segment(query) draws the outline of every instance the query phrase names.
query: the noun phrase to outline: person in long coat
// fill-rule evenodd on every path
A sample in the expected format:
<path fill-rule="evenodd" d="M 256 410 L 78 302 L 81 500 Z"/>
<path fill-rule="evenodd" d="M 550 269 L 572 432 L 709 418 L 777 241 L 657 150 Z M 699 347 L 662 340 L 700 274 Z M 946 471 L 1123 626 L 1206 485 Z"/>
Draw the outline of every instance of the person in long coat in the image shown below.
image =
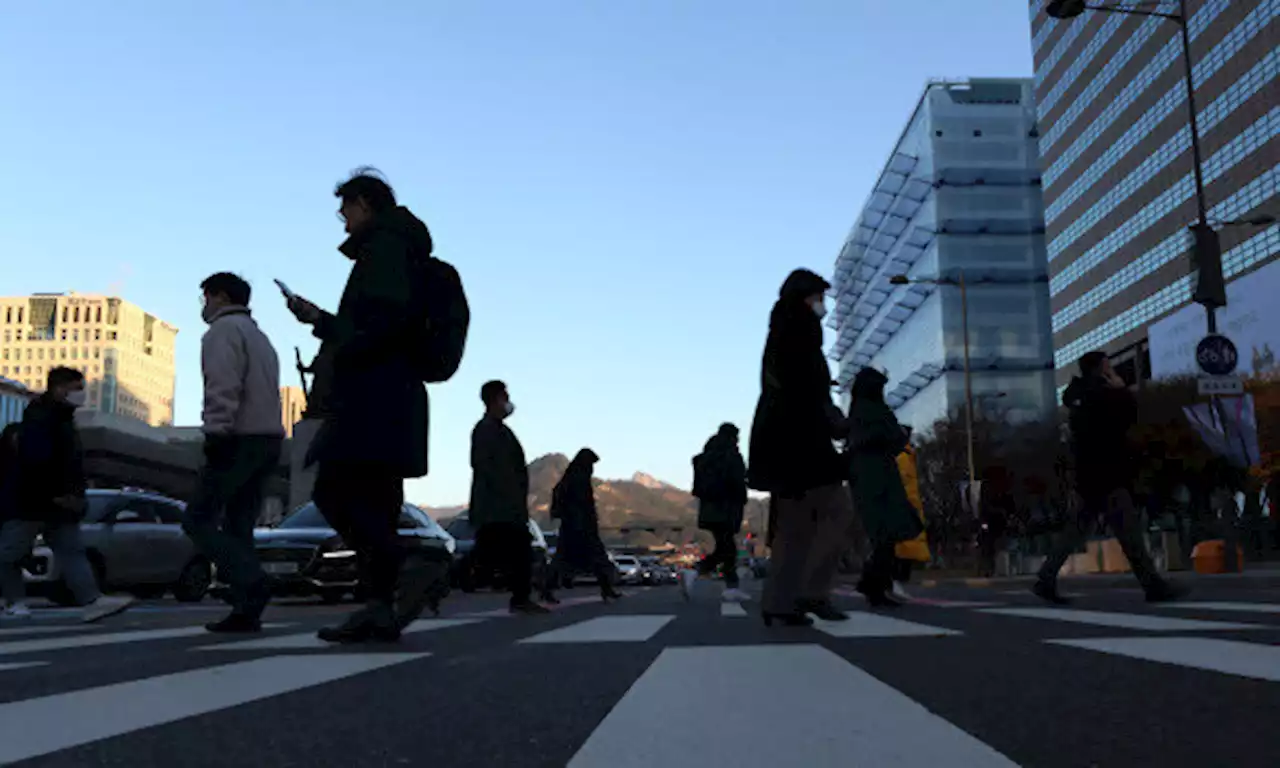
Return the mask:
<path fill-rule="evenodd" d="M 909 582 L 912 569 L 916 563 L 928 563 L 932 560 L 925 529 L 926 521 L 924 515 L 919 486 L 917 464 L 914 450 L 910 443 L 911 428 L 905 427 L 908 443 L 895 459 L 909 502 L 915 509 L 922 526 L 921 532 L 914 538 L 899 542 L 894 546 L 895 567 L 892 594 L 899 599 L 908 599 L 905 586 Z"/>
<path fill-rule="evenodd" d="M 558 603 L 552 591 L 565 577 L 577 572 L 594 573 L 600 586 L 602 598 L 606 601 L 619 599 L 623 596 L 614 588 L 616 570 L 600 537 L 598 516 L 592 481 L 594 467 L 600 458 L 589 448 L 583 448 L 573 459 L 552 492 L 551 516 L 560 520 L 559 536 L 556 553 L 548 569 L 543 587 L 542 599 L 546 602 Z"/>
<path fill-rule="evenodd" d="M 888 377 L 873 368 L 862 368 L 855 377 L 849 417 L 848 444 L 850 479 L 854 505 L 872 545 L 872 554 L 857 588 L 865 595 L 872 606 L 892 606 L 900 604 L 890 596 L 895 562 L 894 551 L 896 543 L 914 538 L 923 530 L 917 511 L 910 503 L 895 459 L 907 445 L 907 435 L 885 401 L 883 392 Z"/>
<path fill-rule="evenodd" d="M 771 566 L 764 592 L 762 615 L 767 625 L 777 621 L 791 627 L 810 624 L 809 612 L 829 621 L 849 618 L 831 603 L 830 592 L 841 553 L 847 542 L 852 520 L 852 505 L 844 482 L 845 470 L 832 442 L 844 434 L 844 418 L 832 401 L 830 372 L 822 347 L 827 281 L 809 270 L 799 269 L 789 274 L 772 309 L 761 369 L 761 390 L 752 425 L 749 451 L 748 484 L 753 489 L 771 493 Z"/>
<path fill-rule="evenodd" d="M 747 499 L 746 465 L 739 449 L 739 429 L 731 423 L 724 423 L 706 443 L 703 452 L 693 458 L 694 473 L 693 494 L 698 500 L 698 527 L 712 534 L 715 548 L 693 568 L 682 571 L 679 576 L 681 589 L 686 600 L 690 599 L 698 577 L 712 574 L 718 569 L 723 569 L 725 586 L 721 599 L 731 602 L 747 602 L 750 598 L 740 587 L 737 571 L 737 535 L 741 528 Z"/>

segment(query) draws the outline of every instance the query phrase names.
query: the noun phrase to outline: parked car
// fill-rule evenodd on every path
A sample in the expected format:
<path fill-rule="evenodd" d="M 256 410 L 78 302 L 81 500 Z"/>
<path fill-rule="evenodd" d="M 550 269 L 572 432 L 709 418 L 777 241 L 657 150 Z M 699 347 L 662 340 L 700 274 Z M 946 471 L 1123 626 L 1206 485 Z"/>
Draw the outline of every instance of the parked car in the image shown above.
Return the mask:
<path fill-rule="evenodd" d="M 648 586 L 656 586 L 674 583 L 674 572 L 660 562 L 657 557 L 647 556 L 638 557 L 640 564 L 639 583 Z"/>
<path fill-rule="evenodd" d="M 463 511 L 449 522 L 447 530 L 456 542 L 457 548 L 451 583 L 467 594 L 486 587 L 498 588 L 502 587 L 500 575 L 490 566 L 481 568 L 474 560 L 475 530 L 471 524 L 467 512 Z M 531 551 L 534 585 L 541 584 L 549 559 L 549 548 L 547 539 L 536 522 L 529 519 L 529 530 L 532 542 Z"/>
<path fill-rule="evenodd" d="M 307 503 L 297 509 L 272 528 L 261 528 L 255 531 L 255 544 L 263 569 L 271 580 L 273 596 L 317 596 L 326 602 L 338 602 L 350 595 L 363 600 L 358 576 L 355 553 L 330 526 L 314 503 Z M 402 508 L 398 526 L 398 541 L 406 553 L 404 571 L 431 580 L 434 585 L 422 595 L 436 604 L 448 593 L 448 578 L 456 545 L 454 539 L 419 507 L 406 503 Z M 403 610 L 405 614 L 421 612 L 423 605 Z"/>
<path fill-rule="evenodd" d="M 86 492 L 86 512 L 80 527 L 86 553 L 100 588 L 105 591 L 128 591 L 142 598 L 156 598 L 170 592 L 181 602 L 198 602 L 206 596 L 213 578 L 213 567 L 196 549 L 181 527 L 186 506 L 183 502 L 156 494 L 130 489 L 93 489 Z M 63 579 L 60 566 L 41 536 L 34 543 L 32 554 L 22 563 L 28 594 L 47 597 L 60 605 L 70 605 L 75 601 Z"/>

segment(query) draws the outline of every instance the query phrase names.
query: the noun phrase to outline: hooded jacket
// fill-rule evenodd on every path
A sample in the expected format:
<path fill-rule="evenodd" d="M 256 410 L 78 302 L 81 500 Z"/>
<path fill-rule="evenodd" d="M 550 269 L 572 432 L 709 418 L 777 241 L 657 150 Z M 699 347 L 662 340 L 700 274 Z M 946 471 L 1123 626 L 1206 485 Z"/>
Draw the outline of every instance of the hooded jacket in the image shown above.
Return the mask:
<path fill-rule="evenodd" d="M 694 494 L 699 500 L 698 524 L 701 528 L 711 530 L 724 526 L 735 531 L 740 527 L 747 498 L 746 467 L 737 444 L 738 432 L 736 428 L 724 427 L 708 440 L 702 453 L 693 458 L 694 472 Z"/>
<path fill-rule="evenodd" d="M 1072 450 L 1075 460 L 1078 489 L 1086 499 L 1132 487 L 1137 471 L 1137 466 L 1128 434 L 1137 422 L 1137 402 L 1127 389 L 1112 386 L 1100 377 L 1075 377 L 1063 393 L 1063 404 L 1068 408 Z"/>
<path fill-rule="evenodd" d="M 799 269 L 791 273 L 782 286 L 772 312 L 761 366 L 761 390 L 752 424 L 749 447 L 748 484 L 752 489 L 796 497 L 810 490 L 843 481 L 844 473 L 832 440 L 839 435 L 838 410 L 832 401 L 830 372 L 822 348 L 823 337 L 821 321 L 805 300 L 830 288 L 826 280 L 810 270 Z"/>
<path fill-rule="evenodd" d="M 383 213 L 338 248 L 355 262 L 335 314 L 323 313 L 313 332 L 321 341 L 311 407 L 325 419 L 309 454 L 310 460 L 377 465 L 405 478 L 427 475 L 428 396 L 414 364 L 412 346 L 421 342 L 419 317 L 422 292 L 419 267 L 432 252 L 432 240 L 426 225 L 402 206 Z"/>

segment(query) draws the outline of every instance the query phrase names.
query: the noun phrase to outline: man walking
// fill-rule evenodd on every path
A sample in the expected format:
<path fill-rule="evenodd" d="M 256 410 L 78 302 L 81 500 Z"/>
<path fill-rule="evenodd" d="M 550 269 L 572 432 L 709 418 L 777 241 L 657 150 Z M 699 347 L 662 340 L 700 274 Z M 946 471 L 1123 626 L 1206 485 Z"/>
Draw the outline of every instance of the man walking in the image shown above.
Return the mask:
<path fill-rule="evenodd" d="M 693 495 L 699 499 L 698 526 L 714 536 L 714 549 L 693 568 L 680 573 L 680 584 L 684 599 L 689 600 L 698 577 L 713 574 L 718 567 L 723 569 L 725 584 L 722 600 L 730 602 L 747 602 L 750 596 L 739 588 L 736 535 L 741 528 L 744 510 L 747 499 L 746 465 L 739 449 L 739 428 L 727 422 L 707 442 L 702 453 L 693 459 L 694 472 Z"/>
<path fill-rule="evenodd" d="M 132 598 L 102 596 L 81 540 L 80 523 L 84 515 L 86 482 L 79 440 L 74 421 L 74 410 L 86 403 L 85 379 L 80 371 L 66 367 L 55 367 L 48 373 L 46 391 L 26 408 L 17 438 L 18 464 L 14 482 L 14 505 L 0 531 L 0 585 L 10 618 L 29 615 L 25 605 L 25 588 L 20 564 L 30 551 L 36 537 L 42 533 L 62 573 L 62 579 L 77 604 L 83 606 L 82 621 L 91 623 L 124 611 L 134 602 Z"/>
<path fill-rule="evenodd" d="M 470 523 L 477 530 L 473 562 L 480 567 L 494 567 L 501 572 L 511 593 L 510 608 L 512 613 L 535 614 L 546 613 L 547 609 L 532 601 L 532 556 L 528 509 L 529 477 L 524 451 L 514 432 L 503 422 L 515 412 L 506 385 L 497 380 L 484 383 L 480 393 L 485 409 L 484 416 L 473 429 L 471 441 L 471 463 L 473 474 L 469 510 Z"/>
<path fill-rule="evenodd" d="M 325 380 L 315 382 L 315 391 L 325 392 L 325 401 L 315 406 L 326 417 L 308 452 L 308 462 L 318 462 L 313 498 L 324 517 L 356 552 L 360 582 L 369 602 L 339 626 L 322 629 L 317 636 L 329 642 L 393 641 L 399 638 L 400 623 L 393 607 L 402 555 L 397 542 L 397 525 L 403 502 L 403 479 L 427 474 L 428 402 L 418 358 L 425 339 L 420 277 L 431 258 L 432 240 L 426 225 L 398 203 L 390 186 L 372 172 L 359 172 L 335 189 L 348 238 L 338 249 L 354 263 L 336 314 L 327 313 L 305 299 L 290 293 L 287 306 L 322 342 L 319 357 L 325 359 Z"/>
<path fill-rule="evenodd" d="M 1136 452 L 1128 434 L 1137 421 L 1137 403 L 1103 351 L 1091 351 L 1079 360 L 1080 375 L 1073 379 L 1064 393 L 1063 402 L 1070 412 L 1069 421 L 1075 463 L 1077 489 L 1083 505 L 1074 524 L 1068 523 L 1059 541 L 1045 561 L 1032 591 L 1050 603 L 1065 604 L 1069 601 L 1057 591 L 1057 575 L 1068 557 L 1085 542 L 1101 513 L 1117 538 L 1134 573 L 1151 602 L 1170 601 L 1185 594 L 1185 588 L 1169 583 L 1158 574 L 1143 543 L 1141 516 L 1132 499 L 1132 490 L 1137 471 Z"/>
<path fill-rule="evenodd" d="M 225 619 L 205 625 L 210 632 L 236 633 L 261 631 L 260 617 L 269 600 L 270 590 L 255 551 L 253 532 L 270 474 L 278 467 L 283 437 L 277 355 L 269 339 L 259 328 L 248 310 L 251 293 L 249 284 L 232 273 L 216 273 L 200 284 L 204 295 L 203 319 L 210 325 L 202 340 L 204 463 L 195 500 L 188 506 L 183 526 L 200 551 L 213 562 L 221 579 L 229 586 L 231 613 Z"/>

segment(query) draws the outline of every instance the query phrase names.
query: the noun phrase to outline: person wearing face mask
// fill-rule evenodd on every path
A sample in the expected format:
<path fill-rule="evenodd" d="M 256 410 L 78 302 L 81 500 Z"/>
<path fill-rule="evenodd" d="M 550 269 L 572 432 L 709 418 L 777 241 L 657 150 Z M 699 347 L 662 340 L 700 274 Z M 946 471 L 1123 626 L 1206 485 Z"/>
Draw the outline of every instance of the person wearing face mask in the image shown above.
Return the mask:
<path fill-rule="evenodd" d="M 830 592 L 841 553 L 845 548 L 853 522 L 852 501 L 844 484 L 845 472 L 833 442 L 844 437 L 846 421 L 831 399 L 831 375 L 822 349 L 827 281 L 809 270 L 799 269 L 789 275 L 772 310 L 762 363 L 761 390 L 751 429 L 747 477 L 749 488 L 770 493 L 776 505 L 770 573 L 764 588 L 762 615 L 768 626 L 776 620 L 787 626 L 810 625 L 809 613 L 830 621 L 849 618 L 831 603 Z"/>
<path fill-rule="evenodd" d="M 237 633 L 261 631 L 260 617 L 269 600 L 270 591 L 254 547 L 253 532 L 269 477 L 279 464 L 284 431 L 280 416 L 279 363 L 274 347 L 252 318 L 248 306 L 252 290 L 247 282 L 236 275 L 224 272 L 212 275 L 201 283 L 204 300 L 202 316 L 209 327 L 202 340 L 204 462 L 194 498 L 186 510 L 184 529 L 198 548 L 214 564 L 221 580 L 228 585 L 232 612 L 225 619 L 205 625 L 210 632 Z"/>
<path fill-rule="evenodd" d="M 472 557 L 473 566 L 500 571 L 511 594 L 510 609 L 512 613 L 533 614 L 545 613 L 547 609 L 532 600 L 532 555 L 528 508 L 529 478 L 525 455 L 519 440 L 505 422 L 516 411 L 504 382 L 494 380 L 483 384 L 480 394 L 486 412 L 474 428 L 471 437 L 471 463 L 473 474 L 468 515 L 477 535 Z"/>
<path fill-rule="evenodd" d="M 404 501 L 403 480 L 428 474 L 428 400 L 418 353 L 427 347 L 423 332 L 425 293 L 420 276 L 432 261 L 433 241 L 427 226 L 397 201 L 393 189 L 371 169 L 361 169 L 334 190 L 341 203 L 338 214 L 349 237 L 338 248 L 353 264 L 336 313 L 328 313 L 303 297 L 287 293 L 287 308 L 321 340 L 310 409 L 322 414 L 323 421 L 307 452 L 306 465 L 317 465 L 313 499 L 325 519 L 356 553 L 361 588 L 368 602 L 339 625 L 319 630 L 318 637 L 328 642 L 398 641 L 403 623 L 396 609 L 397 587 L 410 588 L 399 578 L 403 555 L 397 540 L 397 526 Z"/>
<path fill-rule="evenodd" d="M 13 510 L 0 528 L 0 586 L 10 616 L 25 616 L 25 588 L 20 566 L 38 535 L 42 534 L 62 573 L 63 581 L 82 610 L 82 621 L 91 623 L 124 611 L 134 602 L 132 598 L 101 595 L 81 540 L 80 523 L 84 516 L 86 479 L 78 434 L 74 421 L 74 411 L 86 403 L 85 378 L 79 370 L 57 366 L 48 372 L 46 391 L 27 406 L 17 436 L 18 455 Z"/>

